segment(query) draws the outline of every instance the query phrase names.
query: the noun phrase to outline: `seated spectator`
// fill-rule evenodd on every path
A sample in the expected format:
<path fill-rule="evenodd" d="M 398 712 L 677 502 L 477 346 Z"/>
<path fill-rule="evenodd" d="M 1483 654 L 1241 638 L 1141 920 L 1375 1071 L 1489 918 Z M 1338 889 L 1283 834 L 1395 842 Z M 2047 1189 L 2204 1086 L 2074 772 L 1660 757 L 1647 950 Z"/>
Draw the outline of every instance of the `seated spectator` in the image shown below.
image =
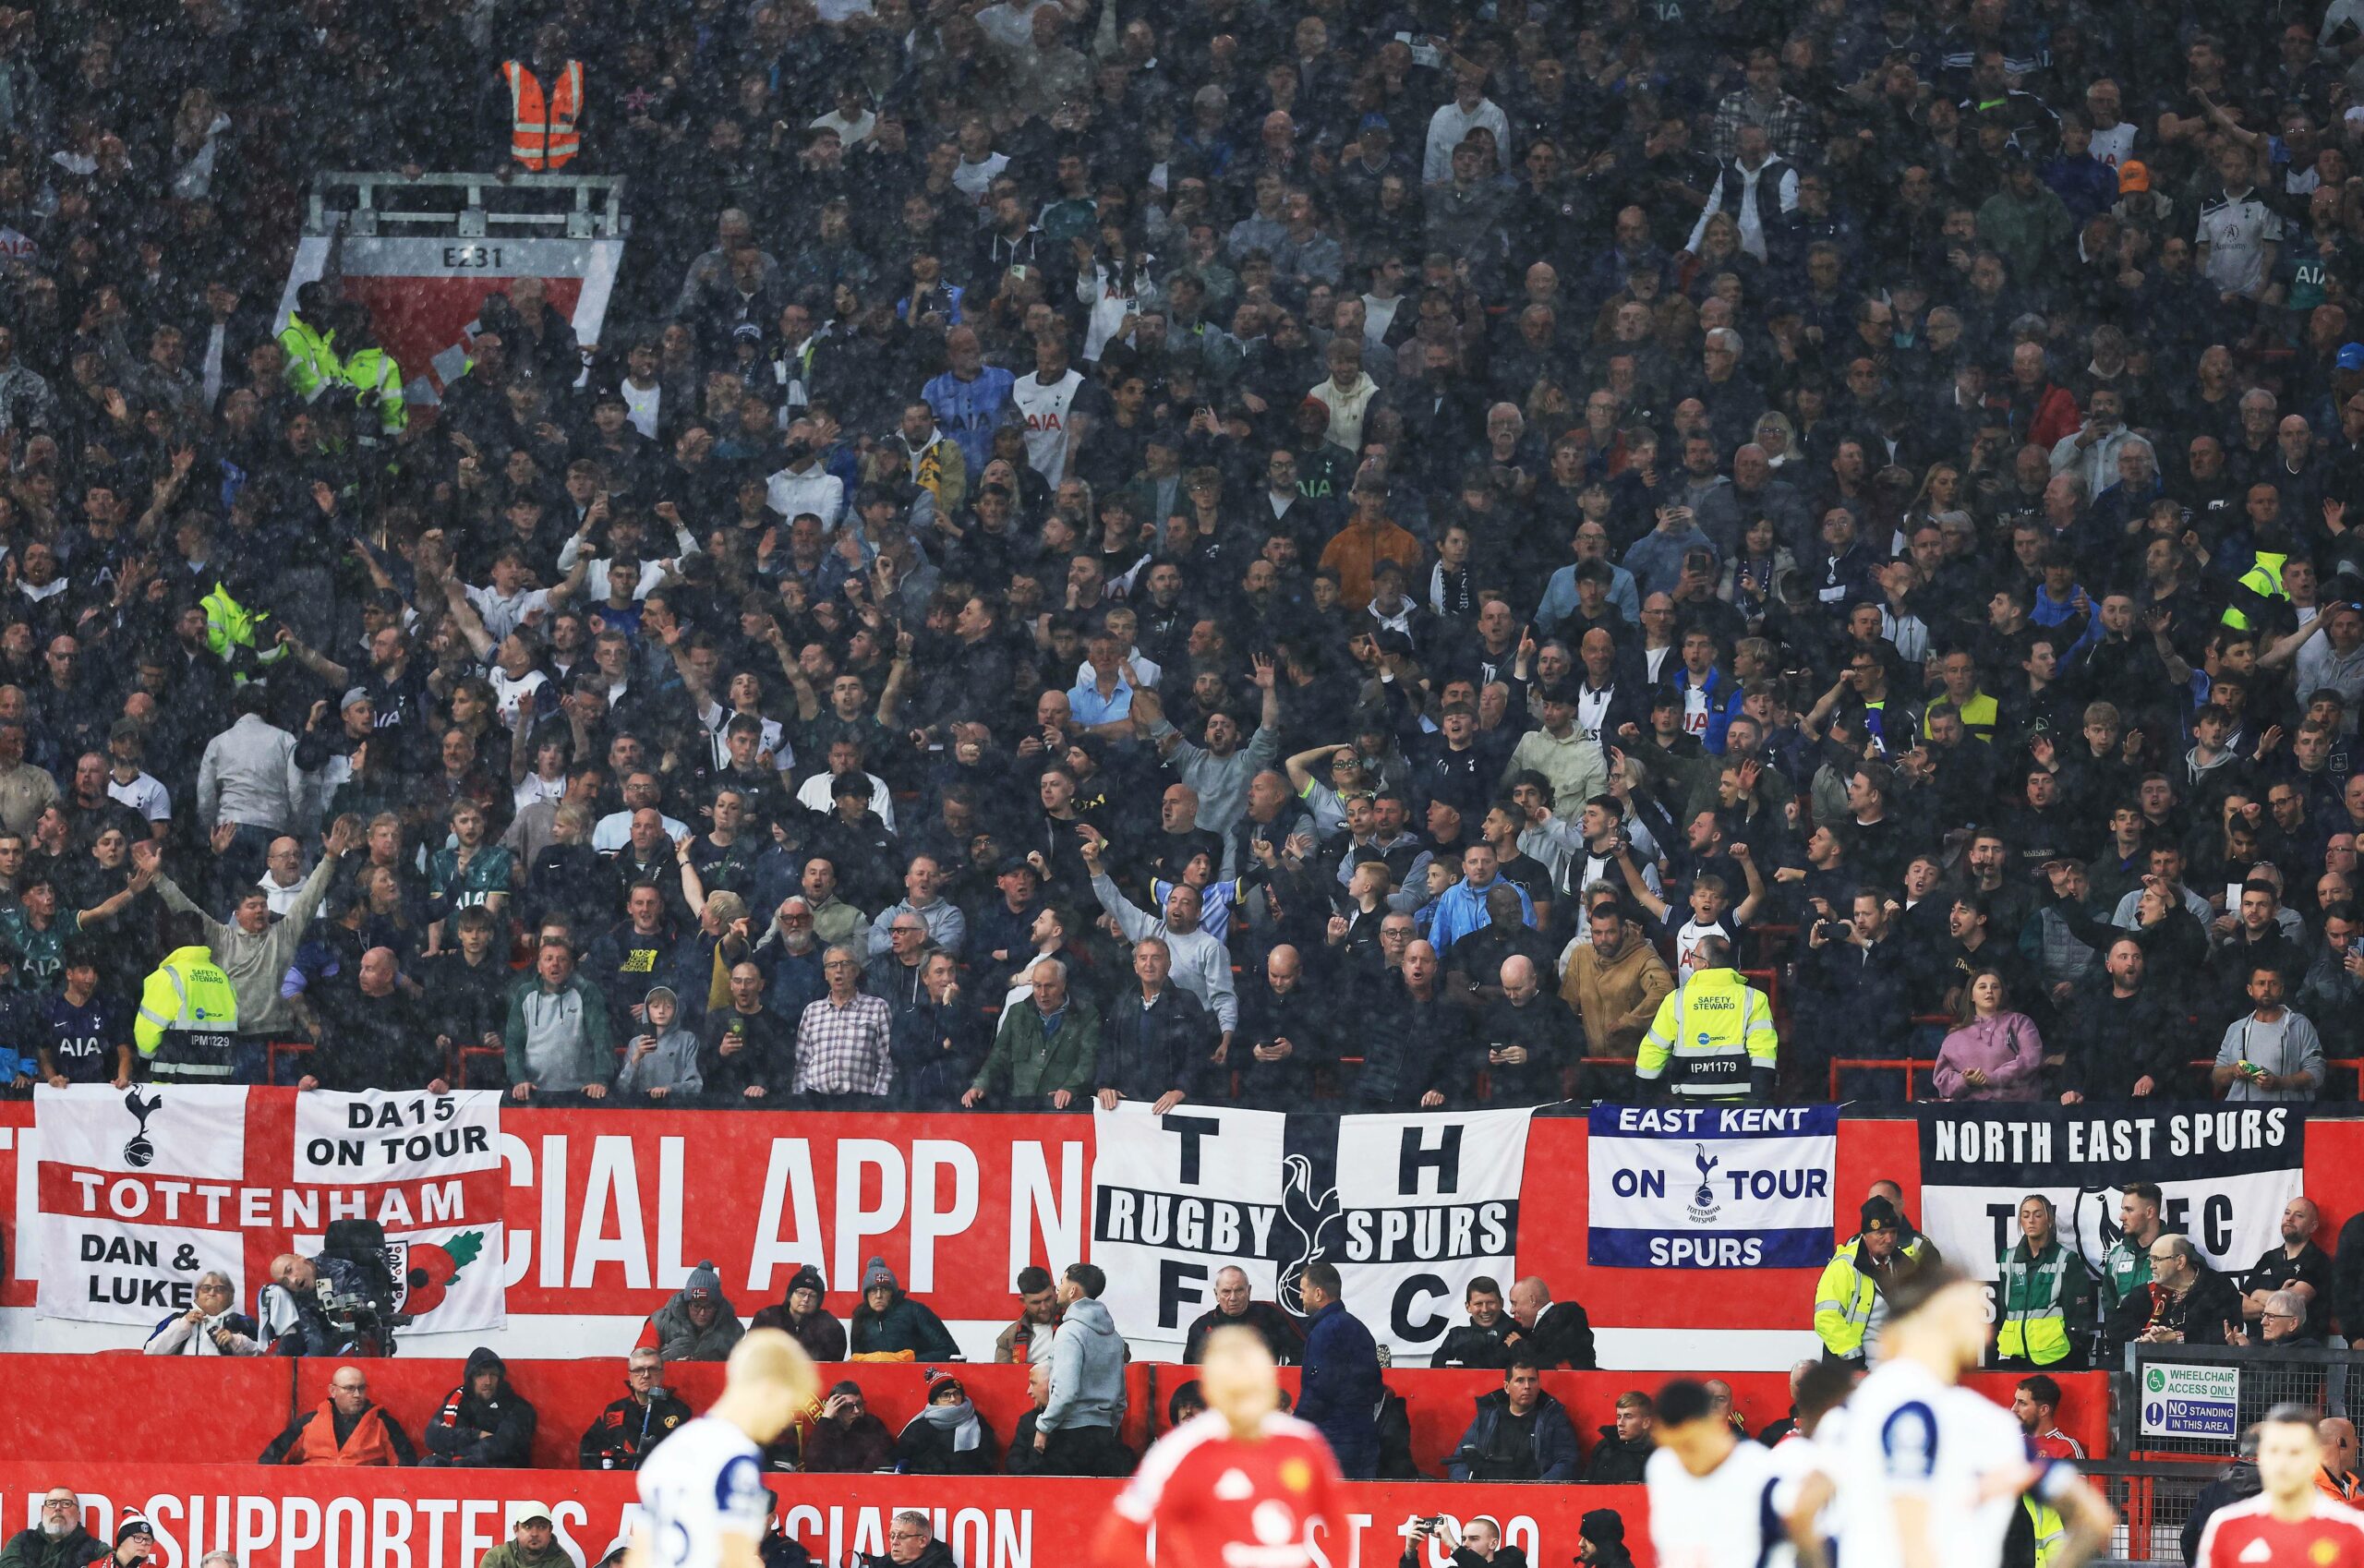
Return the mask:
<path fill-rule="evenodd" d="M 1119 1477 L 1131 1471 L 1132 1457 L 1116 1436 L 1126 1407 L 1125 1369 L 1128 1350 L 1100 1298 L 1106 1276 L 1095 1265 L 1076 1262 L 1065 1271 L 1057 1292 L 1063 1317 L 1050 1346 L 1048 1394 L 1036 1423 L 1034 1445 L 1043 1461 L 1041 1474 Z"/>
<path fill-rule="evenodd" d="M 923 1475 L 980 1475 L 993 1473 L 996 1441 L 991 1426 L 982 1418 L 958 1379 L 939 1373 L 927 1380 L 925 1405 L 906 1426 L 895 1444 L 893 1462 L 898 1473 Z"/>
<path fill-rule="evenodd" d="M 896 1440 L 885 1423 L 868 1411 L 861 1384 L 847 1379 L 832 1385 L 818 1415 L 803 1434 L 802 1468 L 809 1473 L 863 1473 L 888 1468 L 892 1464 Z"/>
<path fill-rule="evenodd" d="M 2244 1318 L 2253 1321 L 2261 1315 L 2266 1296 L 2276 1291 L 2289 1291 L 2309 1306 L 2310 1320 L 2324 1315 L 2315 1309 L 2327 1308 L 2332 1294 L 2334 1261 L 2312 1239 L 2320 1225 L 2320 1211 L 2311 1200 L 2300 1195 L 2287 1201 L 2280 1218 L 2281 1243 L 2266 1250 L 2242 1278 Z"/>
<path fill-rule="evenodd" d="M 643 1095 L 658 1100 L 673 1097 L 694 1099 L 705 1089 L 699 1061 L 702 1045 L 697 1035 L 679 1026 L 677 995 L 670 987 L 659 985 L 646 991 L 642 1007 L 643 1027 L 627 1039 L 623 1059 L 617 1075 L 616 1089 L 620 1095 Z"/>
<path fill-rule="evenodd" d="M 511 1388 L 502 1358 L 487 1347 L 476 1347 L 467 1357 L 461 1383 L 452 1391 L 426 1429 L 425 1443 L 429 1454 L 420 1462 L 426 1466 L 519 1468 L 530 1465 L 530 1449 L 537 1420 L 536 1408 Z"/>
<path fill-rule="evenodd" d="M 106 1543 L 87 1532 L 80 1498 L 72 1487 L 59 1486 L 49 1489 L 42 1496 L 33 1523 L 7 1538 L 0 1552 L 9 1568 L 85 1568 L 107 1554 Z"/>
<path fill-rule="evenodd" d="M 1208 1409 L 1203 1386 L 1199 1379 L 1191 1379 L 1179 1384 L 1169 1394 L 1166 1412 L 1168 1429 L 1182 1424 Z"/>
<path fill-rule="evenodd" d="M 155 1555 L 154 1527 L 148 1520 L 136 1514 L 127 1514 L 115 1527 L 115 1549 L 112 1553 L 93 1561 L 87 1568 L 143 1568 Z"/>
<path fill-rule="evenodd" d="M 1547 1283 L 1532 1274 L 1514 1283 L 1508 1301 L 1511 1321 L 1503 1330 L 1502 1344 L 1513 1352 L 1526 1354 L 1546 1369 L 1569 1368 L 1584 1371 L 1597 1366 L 1593 1332 L 1584 1307 L 1574 1301 L 1554 1302 Z"/>
<path fill-rule="evenodd" d="M 848 1328 L 850 1359 L 958 1360 L 963 1357 L 936 1312 L 904 1293 L 896 1276 L 881 1258 L 873 1257 L 863 1267 L 862 1304 L 855 1309 Z"/>
<path fill-rule="evenodd" d="M 792 1276 L 780 1302 L 761 1308 L 750 1321 L 750 1328 L 777 1328 L 793 1336 L 817 1364 L 847 1360 L 848 1337 L 845 1326 L 825 1309 L 826 1284 L 817 1267 L 805 1263 Z"/>
<path fill-rule="evenodd" d="M 1615 1510 L 1603 1508 L 1586 1511 L 1579 1522 L 1579 1549 L 1574 1560 L 1584 1568 L 1634 1568 L 1633 1558 L 1624 1544 L 1625 1526 L 1622 1517 Z"/>
<path fill-rule="evenodd" d="M 1046 1357 L 1030 1362 L 1027 1386 L 1031 1407 L 1018 1420 L 1007 1455 L 1007 1471 L 1013 1476 L 1043 1473 L 1044 1448 L 1037 1443 L 1039 1419 L 1049 1399 L 1050 1366 Z M 1195 1381 L 1187 1386 L 1196 1389 Z"/>
<path fill-rule="evenodd" d="M 1582 1480 L 1596 1484 L 1641 1484 L 1648 1457 L 1655 1450 L 1655 1410 L 1650 1396 L 1639 1391 L 1629 1391 L 1616 1400 L 1614 1422 L 1598 1428 L 1601 1439 L 1586 1464 Z"/>
<path fill-rule="evenodd" d="M 646 1346 L 634 1348 L 626 1357 L 627 1393 L 605 1406 L 579 1440 L 579 1464 L 584 1470 L 637 1470 L 651 1450 L 694 1416 L 688 1405 L 662 1386 L 663 1362 L 658 1351 Z"/>
<path fill-rule="evenodd" d="M 2009 1007 L 2009 995 L 2002 976 L 1992 971 L 1982 971 L 1961 990 L 1953 1026 L 1943 1041 L 1931 1077 L 1938 1098 L 1949 1101 L 2032 1101 L 2036 1098 L 2043 1062 L 2043 1042 L 2032 1019 Z"/>
<path fill-rule="evenodd" d="M 2081 1443 L 2058 1429 L 2056 1418 L 2063 1398 L 2060 1383 L 2049 1375 L 2040 1373 L 2020 1379 L 2014 1388 L 2011 1409 L 2031 1446 L 2039 1454 L 2053 1459 L 2081 1459 L 2086 1456 Z"/>
<path fill-rule="evenodd" d="M 1250 1281 L 1244 1271 L 1233 1265 L 1218 1269 L 1213 1283 L 1214 1307 L 1193 1321 L 1187 1333 L 1183 1358 L 1184 1364 L 1198 1365 L 1203 1358 L 1207 1335 L 1219 1327 L 1240 1326 L 1254 1330 L 1265 1342 L 1276 1365 L 1294 1365 L 1301 1358 L 1305 1341 L 1297 1321 L 1275 1304 L 1252 1300 Z"/>
<path fill-rule="evenodd" d="M 884 1568 L 954 1568 L 955 1559 L 947 1543 L 935 1538 L 930 1514 L 918 1510 L 900 1510 L 892 1514 L 888 1522 L 888 1550 L 883 1563 L 875 1559 L 864 1559 L 864 1562 Z"/>
<path fill-rule="evenodd" d="M 574 1558 L 558 1543 L 549 1507 L 536 1502 L 519 1502 L 510 1504 L 512 1538 L 491 1548 L 479 1562 L 479 1568 L 571 1568 Z"/>
<path fill-rule="evenodd" d="M 2189 1238 L 2170 1233 L 2158 1236 L 2150 1248 L 2149 1309 L 2135 1338 L 2148 1344 L 2222 1345 L 2228 1328 L 2237 1330 L 2241 1321 L 2240 1298 L 2230 1281 L 2209 1266 Z"/>
<path fill-rule="evenodd" d="M 1505 1345 L 1504 1334 L 1513 1325 L 1505 1319 L 1500 1285 L 1491 1276 L 1473 1276 L 1465 1295 L 1465 1306 L 1470 1322 L 1451 1329 L 1435 1355 L 1432 1365 L 1494 1369 L 1507 1366 L 1512 1353 Z"/>
<path fill-rule="evenodd" d="M 2353 1422 L 2344 1417 L 2326 1417 L 2318 1424 L 2318 1436 L 2323 1450 L 2323 1461 L 2316 1479 L 2317 1489 L 2338 1502 L 2352 1506 L 2364 1482 L 2360 1482 L 2354 1467 L 2358 1448 L 2358 1435 Z"/>
<path fill-rule="evenodd" d="M 367 1375 L 357 1367 L 343 1366 L 332 1375 L 329 1397 L 314 1409 L 302 1414 L 262 1452 L 259 1464 L 334 1466 L 408 1466 L 417 1464 L 416 1453 L 403 1429 L 369 1400 Z"/>
<path fill-rule="evenodd" d="M 1523 1480 L 1572 1481 L 1577 1478 L 1579 1449 L 1574 1430 L 1558 1399 L 1542 1390 L 1540 1369 L 1532 1359 L 1514 1352 L 1504 1369 L 1502 1388 L 1478 1397 L 1476 1416 L 1445 1464 L 1448 1478 L 1454 1480 Z"/>
<path fill-rule="evenodd" d="M 218 1271 L 206 1271 L 194 1286 L 195 1304 L 186 1311 L 167 1318 L 158 1324 L 142 1348 L 146 1355 L 228 1356 L 260 1356 L 266 1348 L 255 1321 L 235 1310 L 235 1286 L 227 1275 Z"/>
<path fill-rule="evenodd" d="M 1035 1264 L 1022 1269 L 1015 1280 L 1020 1300 L 1020 1315 L 996 1337 L 995 1359 L 997 1364 L 1030 1363 L 1038 1358 L 1039 1352 L 1047 1346 L 1051 1333 L 1059 1320 L 1060 1309 L 1057 1287 L 1048 1271 Z"/>
<path fill-rule="evenodd" d="M 1502 1544 L 1501 1524 L 1490 1516 L 1478 1514 L 1453 1531 L 1450 1519 L 1437 1521 L 1438 1539 L 1450 1546 L 1450 1560 L 1455 1568 L 1528 1568 L 1528 1559 L 1522 1548 Z M 1425 1531 L 1408 1539 L 1400 1561 L 1401 1568 L 1416 1568 L 1429 1560 L 1422 1546 L 1429 1538 Z M 1580 1556 L 1574 1560 L 1581 1563 L 1587 1561 Z"/>
<path fill-rule="evenodd" d="M 657 1349 L 665 1361 L 723 1361 L 746 1331 L 721 1288 L 718 1272 L 712 1260 L 702 1260 L 681 1288 L 649 1317 L 636 1345 Z"/>
<path fill-rule="evenodd" d="M 2254 1330 L 2228 1321 L 2224 1330 L 2223 1343 L 2229 1346 L 2287 1349 L 2319 1349 L 2324 1345 L 2324 1332 L 2310 1323 L 2310 1304 L 2293 1291 L 2280 1290 L 2268 1293 Z"/>

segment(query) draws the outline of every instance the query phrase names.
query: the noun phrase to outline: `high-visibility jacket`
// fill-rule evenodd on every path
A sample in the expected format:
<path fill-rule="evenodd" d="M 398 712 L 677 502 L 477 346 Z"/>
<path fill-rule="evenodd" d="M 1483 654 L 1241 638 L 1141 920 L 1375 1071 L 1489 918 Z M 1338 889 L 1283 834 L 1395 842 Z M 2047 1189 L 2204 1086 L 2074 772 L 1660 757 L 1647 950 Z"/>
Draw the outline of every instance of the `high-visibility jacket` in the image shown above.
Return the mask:
<path fill-rule="evenodd" d="M 1636 1077 L 1648 1082 L 1665 1078 L 1672 1093 L 1687 1099 L 1730 1099 L 1750 1094 L 1754 1071 L 1771 1073 L 1777 1062 L 1778 1037 L 1768 1001 L 1731 968 L 1701 969 L 1663 999 L 1636 1055 Z"/>
<path fill-rule="evenodd" d="M 1815 1291 L 1814 1325 L 1828 1357 L 1839 1359 L 1856 1359 L 1865 1356 L 1864 1343 L 1880 1302 L 1873 1280 L 1856 1266 L 1856 1244 L 1851 1242 L 1836 1253 L 1822 1273 Z"/>
<path fill-rule="evenodd" d="M 526 168 L 537 172 L 556 171 L 573 160 L 580 151 L 577 127 L 583 108 L 583 67 L 580 60 L 569 60 L 548 90 L 524 63 L 511 59 L 501 66 L 510 87 L 513 108 L 512 158 Z"/>
<path fill-rule="evenodd" d="M 333 349 L 334 331 L 317 328 L 291 311 L 288 324 L 277 336 L 285 359 L 282 377 L 288 387 L 308 403 L 315 400 L 323 387 L 340 379 L 341 364 Z"/>
<path fill-rule="evenodd" d="M 157 1080 L 226 1080 L 235 1071 L 238 1013 L 235 989 L 203 945 L 192 945 L 174 950 L 146 980 L 134 1027 L 135 1044 L 140 1056 L 150 1064 L 151 1076 Z"/>
<path fill-rule="evenodd" d="M 386 1430 L 385 1419 L 380 1407 L 372 1405 L 364 1412 L 342 1445 L 336 1441 L 333 1402 L 323 1401 L 285 1457 L 284 1464 L 347 1467 L 373 1466 L 396 1467 L 402 1462 Z"/>
<path fill-rule="evenodd" d="M 374 401 L 382 434 L 398 435 L 408 426 L 401 367 L 382 347 L 371 346 L 358 350 L 342 363 L 341 380 L 357 393 L 365 394 Z"/>
<path fill-rule="evenodd" d="M 2032 1494 L 2022 1494 L 2021 1502 L 2032 1524 L 2034 1547 L 2033 1568 L 2047 1568 L 2059 1550 L 2065 1532 L 2065 1523 L 2056 1510 Z"/>
<path fill-rule="evenodd" d="M 2222 623 L 2237 630 L 2257 630 L 2257 624 L 2243 606 L 2289 597 L 2283 582 L 2283 570 L 2288 558 L 2286 553 L 2259 551 L 2252 565 L 2237 581 L 2234 601 L 2222 614 Z"/>
<path fill-rule="evenodd" d="M 2067 1359 L 2081 1347 L 2080 1340 L 2090 1332 L 2095 1285 L 2081 1257 L 2070 1252 L 2056 1237 L 2042 1255 L 2032 1254 L 2024 1239 L 2014 1245 L 2002 1258 L 1997 1288 L 1997 1309 L 2000 1319 L 1996 1346 L 1998 1356 L 2049 1367 Z"/>
<path fill-rule="evenodd" d="M 200 602 L 206 613 L 209 647 L 230 667 L 235 682 L 242 684 L 249 678 L 247 665 L 269 667 L 287 657 L 290 649 L 275 641 L 275 628 L 266 629 L 270 612 L 249 610 L 218 581 Z"/>

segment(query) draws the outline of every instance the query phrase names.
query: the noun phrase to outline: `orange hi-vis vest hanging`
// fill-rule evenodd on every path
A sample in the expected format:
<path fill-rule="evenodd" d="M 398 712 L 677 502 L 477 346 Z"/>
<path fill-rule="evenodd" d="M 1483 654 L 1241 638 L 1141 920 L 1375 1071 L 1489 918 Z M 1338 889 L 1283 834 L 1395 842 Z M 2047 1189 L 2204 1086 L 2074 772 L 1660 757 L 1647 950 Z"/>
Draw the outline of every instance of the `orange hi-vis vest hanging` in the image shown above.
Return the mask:
<path fill-rule="evenodd" d="M 557 78 L 554 90 L 546 96 L 544 86 L 524 64 L 512 59 L 501 66 L 511 89 L 513 106 L 513 159 L 530 171 L 546 172 L 559 169 L 574 158 L 580 150 L 577 126 L 582 109 L 583 67 L 580 60 L 569 60 Z"/>

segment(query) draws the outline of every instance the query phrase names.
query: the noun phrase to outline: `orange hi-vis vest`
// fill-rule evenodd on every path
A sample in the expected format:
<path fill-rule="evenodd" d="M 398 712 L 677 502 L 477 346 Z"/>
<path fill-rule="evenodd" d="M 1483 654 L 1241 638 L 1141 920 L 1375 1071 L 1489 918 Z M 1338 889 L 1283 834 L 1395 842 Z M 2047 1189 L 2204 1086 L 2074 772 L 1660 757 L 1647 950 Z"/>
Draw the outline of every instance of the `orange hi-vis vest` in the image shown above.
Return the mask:
<path fill-rule="evenodd" d="M 365 1411 L 342 1446 L 336 1441 L 333 1402 L 323 1401 L 285 1458 L 287 1464 L 347 1467 L 376 1466 L 397 1467 L 400 1458 L 386 1433 L 382 1411 L 374 1405 Z"/>
<path fill-rule="evenodd" d="M 580 60 L 569 60 L 547 97 L 543 85 L 525 65 L 512 59 L 501 66 L 511 90 L 513 107 L 513 159 L 530 171 L 546 172 L 559 169 L 573 159 L 580 150 L 577 127 L 583 106 L 583 67 Z"/>

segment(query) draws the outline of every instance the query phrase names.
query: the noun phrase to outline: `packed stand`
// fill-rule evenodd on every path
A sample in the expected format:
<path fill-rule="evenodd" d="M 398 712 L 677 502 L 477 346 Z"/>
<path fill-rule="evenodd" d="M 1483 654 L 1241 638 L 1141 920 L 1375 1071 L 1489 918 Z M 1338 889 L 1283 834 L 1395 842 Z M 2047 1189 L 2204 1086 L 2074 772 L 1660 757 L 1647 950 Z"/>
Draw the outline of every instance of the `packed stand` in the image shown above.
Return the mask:
<path fill-rule="evenodd" d="M 1920 1057 L 1916 1088 L 1952 1099 L 2343 1095 L 2358 1041 L 2357 708 L 2363 699 L 2364 331 L 2348 318 L 2364 211 L 2350 167 L 2361 7 L 2196 7 L 2170 20 L 2038 4 L 1539 6 L 1003 4 L 786 3 L 732 16 L 393 6 L 244 19 L 218 4 L 0 12 L 0 226 L 12 282 L 0 327 L 0 892 L 15 1086 L 167 1076 L 672 1104 L 1049 1107 L 1220 1098 L 1403 1109 L 1604 1095 L 1863 1092 L 1835 1060 Z M 363 168 L 624 175 L 632 236 L 598 344 L 585 348 L 538 278 L 490 291 L 448 380 L 392 362 L 368 309 L 324 279 L 273 313 L 309 175 Z M 288 83 L 339 105 L 298 120 Z"/>

